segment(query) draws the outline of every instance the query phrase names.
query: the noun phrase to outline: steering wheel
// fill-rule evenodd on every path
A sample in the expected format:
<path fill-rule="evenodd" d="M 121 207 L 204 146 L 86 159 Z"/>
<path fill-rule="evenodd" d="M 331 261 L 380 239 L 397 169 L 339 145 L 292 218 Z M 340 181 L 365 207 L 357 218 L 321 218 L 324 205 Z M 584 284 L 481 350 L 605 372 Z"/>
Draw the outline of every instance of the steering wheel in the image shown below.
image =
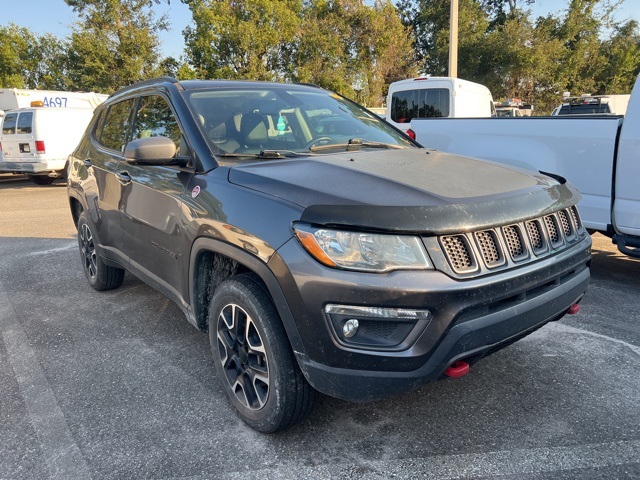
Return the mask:
<path fill-rule="evenodd" d="M 334 140 L 330 137 L 326 136 L 322 136 L 313 139 L 308 142 L 307 143 L 304 147 L 304 149 L 310 149 L 317 144 L 318 144 L 324 141 L 329 141 Z"/>

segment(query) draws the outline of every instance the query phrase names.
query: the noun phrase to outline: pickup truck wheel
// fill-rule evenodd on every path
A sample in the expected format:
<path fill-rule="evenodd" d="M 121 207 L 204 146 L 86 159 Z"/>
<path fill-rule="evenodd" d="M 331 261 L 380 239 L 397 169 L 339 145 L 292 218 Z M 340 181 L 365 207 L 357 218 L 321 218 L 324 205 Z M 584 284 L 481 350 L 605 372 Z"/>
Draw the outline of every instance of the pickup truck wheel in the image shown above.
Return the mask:
<path fill-rule="evenodd" d="M 51 177 L 44 175 L 28 175 L 29 180 L 37 185 L 49 185 L 53 183 L 56 179 L 55 177 Z"/>
<path fill-rule="evenodd" d="M 221 283 L 216 290 L 211 301 L 209 312 L 209 334 L 216 374 L 223 386 L 229 400 L 240 418 L 255 430 L 265 433 L 272 433 L 289 428 L 309 415 L 315 403 L 317 392 L 307 383 L 296 362 L 280 319 L 269 297 L 253 275 L 241 274 Z"/>
<path fill-rule="evenodd" d="M 114 289 L 119 287 L 123 282 L 125 270 L 106 265 L 100 258 L 96 251 L 93 232 L 87 218 L 86 212 L 82 212 L 78 220 L 78 241 L 83 269 L 89 283 L 95 290 L 101 291 Z"/>

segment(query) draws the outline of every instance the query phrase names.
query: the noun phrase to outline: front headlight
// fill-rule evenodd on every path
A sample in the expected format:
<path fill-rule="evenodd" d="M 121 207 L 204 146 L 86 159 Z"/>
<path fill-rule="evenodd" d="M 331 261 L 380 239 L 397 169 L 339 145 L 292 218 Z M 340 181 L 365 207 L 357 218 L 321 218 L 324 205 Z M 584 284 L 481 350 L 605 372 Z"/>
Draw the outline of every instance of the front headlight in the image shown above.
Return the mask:
<path fill-rule="evenodd" d="M 418 237 L 401 235 L 378 234 L 374 233 L 344 231 L 325 228 L 316 228 L 306 225 L 296 225 L 294 229 L 296 236 L 305 249 L 317 260 L 323 264 L 332 267 L 363 271 L 380 272 L 402 269 L 432 269 L 421 241 Z"/>

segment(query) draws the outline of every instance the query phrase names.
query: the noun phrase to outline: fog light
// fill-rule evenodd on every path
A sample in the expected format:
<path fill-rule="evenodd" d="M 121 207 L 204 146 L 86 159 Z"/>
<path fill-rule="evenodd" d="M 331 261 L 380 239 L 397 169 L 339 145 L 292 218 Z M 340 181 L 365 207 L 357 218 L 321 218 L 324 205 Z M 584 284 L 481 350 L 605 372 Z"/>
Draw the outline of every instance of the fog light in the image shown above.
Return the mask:
<path fill-rule="evenodd" d="M 357 332 L 359 327 L 359 321 L 356 319 L 350 319 L 345 322 L 342 329 L 343 333 L 343 334 L 346 338 L 350 338 L 354 336 Z"/>

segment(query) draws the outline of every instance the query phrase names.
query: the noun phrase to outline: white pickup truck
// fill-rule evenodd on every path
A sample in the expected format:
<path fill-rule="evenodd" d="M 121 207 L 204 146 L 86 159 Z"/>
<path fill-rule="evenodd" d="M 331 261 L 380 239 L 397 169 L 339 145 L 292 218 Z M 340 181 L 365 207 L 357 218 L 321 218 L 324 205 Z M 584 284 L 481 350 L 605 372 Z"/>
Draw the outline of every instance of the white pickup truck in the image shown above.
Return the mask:
<path fill-rule="evenodd" d="M 583 223 L 586 228 L 610 236 L 621 252 L 640 259 L 640 77 L 634 87 L 625 117 L 617 116 L 556 116 L 552 117 L 449 119 L 413 119 L 408 133 L 424 146 L 443 151 L 490 160 L 496 162 L 558 175 L 567 179 L 579 189 L 583 197 L 579 205 Z"/>

